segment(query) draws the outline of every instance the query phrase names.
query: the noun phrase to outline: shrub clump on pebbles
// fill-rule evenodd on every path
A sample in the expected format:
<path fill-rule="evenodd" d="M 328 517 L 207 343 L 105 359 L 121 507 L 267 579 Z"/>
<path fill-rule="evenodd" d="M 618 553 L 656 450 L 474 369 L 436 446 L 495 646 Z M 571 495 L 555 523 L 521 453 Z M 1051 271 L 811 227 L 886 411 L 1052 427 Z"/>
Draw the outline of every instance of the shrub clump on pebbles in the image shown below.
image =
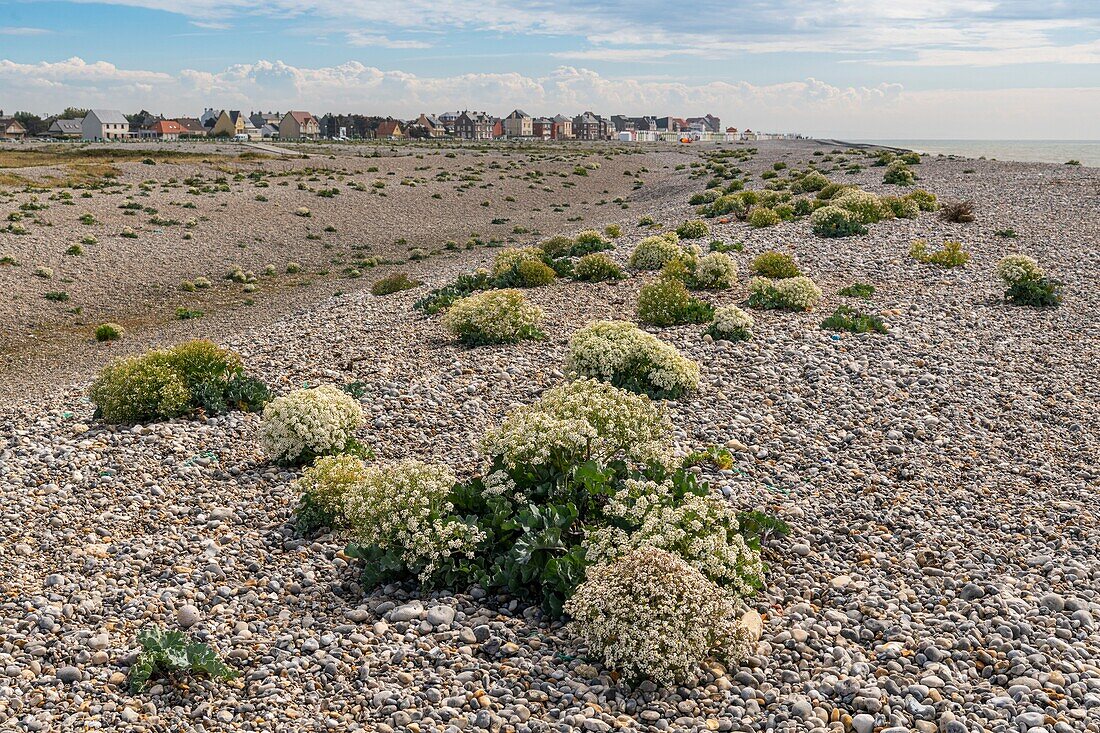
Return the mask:
<path fill-rule="evenodd" d="M 709 235 L 709 227 L 706 222 L 699 220 L 691 220 L 682 223 L 676 230 L 676 233 L 680 239 L 697 239 Z"/>
<path fill-rule="evenodd" d="M 639 293 L 637 309 L 637 319 L 643 323 L 659 326 L 707 322 L 711 317 L 713 310 L 709 304 L 692 296 L 682 281 L 671 277 L 664 277 L 642 287 Z"/>
<path fill-rule="evenodd" d="M 852 212 L 837 206 L 827 205 L 814 211 L 810 218 L 812 230 L 818 236 L 826 238 L 837 238 L 867 234 L 867 229 Z"/>
<path fill-rule="evenodd" d="M 699 387 L 699 367 L 697 363 L 682 356 L 674 347 L 643 331 L 632 323 L 621 321 L 596 321 L 576 331 L 570 339 L 569 347 L 568 368 L 574 375 L 601 379 L 617 387 L 659 398 L 674 399 Z"/>
<path fill-rule="evenodd" d="M 682 249 L 679 243 L 679 237 L 673 231 L 664 234 L 647 237 L 640 241 L 631 255 L 629 262 L 631 267 L 641 270 L 660 270 L 667 262 L 682 255 Z"/>
<path fill-rule="evenodd" d="M 801 311 L 811 310 L 822 297 L 822 291 L 810 278 L 802 276 L 773 281 L 763 277 L 753 278 L 749 283 L 749 305 L 756 308 Z"/>
<path fill-rule="evenodd" d="M 414 460 L 403 460 L 394 463 L 366 467 L 357 481 L 346 490 L 343 503 L 344 516 L 355 540 L 348 548 L 348 555 L 364 561 L 364 583 L 372 584 L 394 572 L 416 577 L 426 587 L 444 579 L 435 577 L 458 558 L 471 558 L 477 546 L 485 537 L 474 523 L 455 516 L 450 496 L 456 481 L 454 473 L 446 467 Z"/>
<path fill-rule="evenodd" d="M 748 217 L 748 223 L 755 228 L 764 228 L 777 225 L 781 220 L 780 214 L 774 209 L 767 207 L 754 207 Z"/>
<path fill-rule="evenodd" d="M 737 608 L 731 596 L 722 592 L 701 573 L 675 554 L 652 547 L 642 547 L 609 564 L 593 567 L 565 607 L 572 619 L 570 629 L 588 644 L 608 667 L 619 670 L 630 680 L 648 677 L 665 684 L 673 684 L 686 678 L 700 661 L 711 654 L 734 660 L 746 654 L 748 643 L 737 623 Z"/>
<path fill-rule="evenodd" d="M 781 279 L 795 277 L 801 274 L 798 266 L 793 256 L 789 254 L 772 251 L 767 251 L 756 257 L 750 265 L 750 269 L 754 274 L 769 278 Z"/>
<path fill-rule="evenodd" d="M 922 264 L 934 264 L 946 268 L 963 267 L 970 261 L 970 254 L 962 249 L 961 243 L 956 241 L 945 241 L 941 249 L 933 251 L 929 250 L 927 241 L 922 239 L 912 241 L 910 249 L 910 256 Z"/>
<path fill-rule="evenodd" d="M 752 339 L 752 328 L 755 324 L 753 317 L 737 306 L 724 306 L 716 309 L 712 320 L 705 332 L 716 340 L 739 341 Z"/>
<path fill-rule="evenodd" d="M 881 317 L 875 314 L 866 312 L 848 305 L 842 304 L 829 316 L 821 322 L 821 327 L 826 330 L 837 331 L 845 331 L 853 333 L 866 333 L 870 332 L 887 333 L 887 328 Z"/>
<path fill-rule="evenodd" d="M 89 397 L 97 407 L 96 414 L 111 423 L 126 423 L 176 417 L 201 409 L 208 414 L 220 414 L 230 409 L 253 410 L 261 408 L 270 398 L 267 387 L 255 379 L 245 376 L 239 356 L 206 340 L 193 340 L 167 350 L 154 350 L 143 355 L 117 360 L 103 369 L 90 388 Z"/>
<path fill-rule="evenodd" d="M 593 253 L 585 255 L 578 260 L 574 266 L 572 275 L 574 279 L 593 282 L 622 279 L 625 275 L 617 263 L 609 255 L 602 253 Z"/>
<path fill-rule="evenodd" d="M 520 291 L 512 289 L 502 289 L 477 293 L 455 301 L 444 315 L 443 326 L 464 344 L 473 345 L 512 343 L 524 340 L 542 338 L 543 334 L 539 329 L 543 313 L 540 307 L 527 303 Z"/>
<path fill-rule="evenodd" d="M 420 285 L 420 282 L 409 278 L 406 273 L 400 272 L 383 277 L 372 284 L 370 291 L 373 295 L 378 296 L 386 295 L 414 288 Z"/>
<path fill-rule="evenodd" d="M 492 274 L 495 286 L 503 288 L 512 287 L 536 287 L 548 284 L 556 278 L 555 270 L 548 264 L 552 260 L 541 247 L 526 247 L 524 248 L 507 248 L 498 253 L 494 263 Z"/>
<path fill-rule="evenodd" d="M 124 334 L 123 327 L 115 323 L 103 323 L 96 328 L 95 333 L 96 340 L 100 342 L 113 341 L 121 339 Z"/>
<path fill-rule="evenodd" d="M 736 285 L 738 272 L 736 262 L 727 254 L 720 252 L 712 252 L 695 260 L 690 279 L 688 284 L 692 287 L 714 290 L 728 289 Z"/>
<path fill-rule="evenodd" d="M 1042 307 L 1057 306 L 1062 302 L 1061 282 L 1046 277 L 1043 270 L 1034 259 L 1025 255 L 1015 254 L 1001 258 L 996 267 L 996 274 L 1007 287 L 1004 296 L 1006 300 L 1015 304 Z"/>
<path fill-rule="evenodd" d="M 261 443 L 268 456 L 274 461 L 285 464 L 306 464 L 321 456 L 343 453 L 357 448 L 353 434 L 362 424 L 364 419 L 362 408 L 354 398 L 336 387 L 326 385 L 310 389 L 299 389 L 272 400 L 263 411 L 260 432 Z"/>
<path fill-rule="evenodd" d="M 916 179 L 913 172 L 903 160 L 895 160 L 888 165 L 882 181 L 886 184 L 905 186 L 909 186 L 914 184 Z"/>

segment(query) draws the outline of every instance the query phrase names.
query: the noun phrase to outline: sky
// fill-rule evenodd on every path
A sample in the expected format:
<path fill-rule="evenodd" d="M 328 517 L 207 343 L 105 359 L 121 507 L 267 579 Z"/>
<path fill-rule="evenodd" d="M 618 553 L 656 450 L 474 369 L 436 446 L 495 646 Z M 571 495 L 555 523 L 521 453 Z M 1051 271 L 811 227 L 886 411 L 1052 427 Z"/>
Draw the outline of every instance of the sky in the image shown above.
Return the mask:
<path fill-rule="evenodd" d="M 357 113 L 414 117 L 420 113 L 475 109 L 503 116 L 517 107 L 533 115 L 576 114 L 587 109 L 604 115 L 719 116 L 725 126 L 841 138 L 1100 139 L 1100 0 L 691 0 L 347 0 L 265 0 L 241 4 L 205 0 L 0 0 L 0 110 L 51 113 L 70 105 L 195 116 L 206 108 Z"/>

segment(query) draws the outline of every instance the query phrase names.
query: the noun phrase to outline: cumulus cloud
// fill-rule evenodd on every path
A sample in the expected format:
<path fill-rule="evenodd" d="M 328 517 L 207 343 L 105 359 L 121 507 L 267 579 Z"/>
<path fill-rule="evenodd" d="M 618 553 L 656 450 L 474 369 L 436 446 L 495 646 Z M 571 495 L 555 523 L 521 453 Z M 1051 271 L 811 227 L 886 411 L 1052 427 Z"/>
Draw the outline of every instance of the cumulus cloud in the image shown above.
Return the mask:
<path fill-rule="evenodd" d="M 219 71 L 185 70 L 177 74 L 121 68 L 106 62 L 88 62 L 76 57 L 56 63 L 23 64 L 0 60 L 0 84 L 6 91 L 6 107 L 48 112 L 71 106 L 153 110 L 169 115 L 195 115 L 206 107 L 250 110 L 304 108 L 319 114 L 330 111 L 414 117 L 422 111 L 437 112 L 468 108 L 503 115 L 518 106 L 536 115 L 575 114 L 588 108 L 602 114 L 719 115 L 728 126 L 844 137 L 1050 137 L 1052 109 L 1069 124 L 1058 129 L 1061 137 L 1088 137 L 1090 121 L 1100 118 L 1100 88 L 1069 89 L 949 90 L 911 91 L 895 83 L 845 87 L 814 78 L 765 85 L 728 81 L 692 82 L 664 79 L 612 78 L 581 66 L 563 65 L 540 77 L 513 73 L 478 73 L 428 77 L 397 70 L 384 70 L 355 61 L 325 67 L 301 67 L 275 60 L 233 65 Z"/>

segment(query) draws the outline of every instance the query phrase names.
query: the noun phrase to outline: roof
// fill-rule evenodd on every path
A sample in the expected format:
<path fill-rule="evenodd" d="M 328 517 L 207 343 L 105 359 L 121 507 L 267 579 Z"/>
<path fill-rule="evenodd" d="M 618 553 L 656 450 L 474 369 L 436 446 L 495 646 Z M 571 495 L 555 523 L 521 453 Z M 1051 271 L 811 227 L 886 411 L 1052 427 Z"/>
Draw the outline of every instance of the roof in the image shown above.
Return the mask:
<path fill-rule="evenodd" d="M 7 130 L 17 128 L 17 131 L 25 131 L 25 129 L 14 117 L 8 116 L 0 116 L 0 128 Z"/>
<path fill-rule="evenodd" d="M 401 125 L 399 121 L 395 120 L 387 120 L 380 123 L 377 129 L 377 134 L 382 135 L 389 135 L 398 133 L 401 129 Z"/>
<path fill-rule="evenodd" d="M 200 120 L 196 118 L 178 118 L 174 121 L 177 122 L 183 130 L 195 132 L 205 132 L 205 128 Z"/>
<path fill-rule="evenodd" d="M 88 115 L 93 115 L 100 123 L 107 124 L 129 124 L 128 121 L 121 111 L 116 110 L 94 109 L 89 111 Z"/>
<path fill-rule="evenodd" d="M 178 133 L 182 131 L 182 128 L 179 122 L 172 120 L 158 120 L 152 127 L 153 130 L 162 134 L 167 134 Z"/>
<path fill-rule="evenodd" d="M 514 119 L 527 118 L 532 117 L 525 112 L 519 109 L 515 109 L 507 118 Z"/>
<path fill-rule="evenodd" d="M 303 111 L 296 111 L 292 110 L 287 112 L 287 115 L 291 116 L 300 126 L 306 124 L 311 120 L 316 121 L 314 117 L 309 112 Z"/>
<path fill-rule="evenodd" d="M 572 122 L 571 119 L 561 114 L 557 114 L 552 120 L 559 123 L 564 122 Z"/>
<path fill-rule="evenodd" d="M 80 133 L 82 128 L 80 119 L 56 119 L 51 125 L 50 130 L 57 130 L 64 133 Z"/>

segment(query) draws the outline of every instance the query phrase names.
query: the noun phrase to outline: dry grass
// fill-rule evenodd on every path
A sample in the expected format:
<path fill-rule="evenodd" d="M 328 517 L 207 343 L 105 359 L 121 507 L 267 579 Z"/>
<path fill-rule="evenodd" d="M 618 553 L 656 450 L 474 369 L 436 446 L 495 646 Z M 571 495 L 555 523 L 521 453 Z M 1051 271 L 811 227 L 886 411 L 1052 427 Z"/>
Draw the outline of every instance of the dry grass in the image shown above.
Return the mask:
<path fill-rule="evenodd" d="M 270 157 L 261 153 L 248 152 L 235 156 L 228 156 L 210 151 L 153 150 L 139 148 L 129 149 L 115 147 L 101 148 L 81 146 L 52 145 L 30 150 L 0 149 L 0 168 L 21 168 L 60 165 L 90 165 L 94 164 L 136 162 L 152 159 L 157 162 L 211 162 L 211 157 L 223 159 L 227 157 L 243 160 L 255 160 Z"/>

